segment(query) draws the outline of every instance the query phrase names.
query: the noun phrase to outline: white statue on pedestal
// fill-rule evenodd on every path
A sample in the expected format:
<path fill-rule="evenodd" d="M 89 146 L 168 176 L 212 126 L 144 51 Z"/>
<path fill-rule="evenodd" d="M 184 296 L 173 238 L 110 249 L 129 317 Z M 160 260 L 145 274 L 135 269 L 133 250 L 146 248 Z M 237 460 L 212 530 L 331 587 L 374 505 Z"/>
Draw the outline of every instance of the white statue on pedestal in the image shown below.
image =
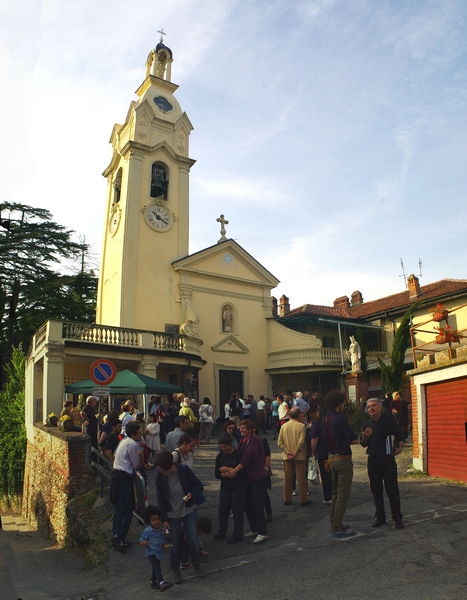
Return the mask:
<path fill-rule="evenodd" d="M 356 340 L 354 336 L 350 336 L 351 343 L 347 354 L 350 358 L 353 373 L 362 373 L 361 364 L 361 349 L 359 344 Z"/>

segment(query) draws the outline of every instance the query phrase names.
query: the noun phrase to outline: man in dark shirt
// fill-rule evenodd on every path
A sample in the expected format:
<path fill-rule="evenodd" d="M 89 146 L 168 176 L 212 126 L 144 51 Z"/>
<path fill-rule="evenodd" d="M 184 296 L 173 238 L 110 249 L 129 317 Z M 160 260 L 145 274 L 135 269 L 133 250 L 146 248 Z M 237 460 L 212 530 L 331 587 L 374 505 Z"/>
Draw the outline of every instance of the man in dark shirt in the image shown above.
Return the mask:
<path fill-rule="evenodd" d="M 92 446 L 97 449 L 98 445 L 97 435 L 98 423 L 97 418 L 95 414 L 95 409 L 97 402 L 97 398 L 94 396 L 89 396 L 86 400 L 86 404 L 81 412 L 81 416 L 83 421 L 84 427 L 84 433 L 90 436 Z"/>
<path fill-rule="evenodd" d="M 371 489 L 374 499 L 376 510 L 375 514 L 376 519 L 372 527 L 379 527 L 387 522 L 384 507 L 383 482 L 389 499 L 392 516 L 396 527 L 400 529 L 404 527 L 400 510 L 400 500 L 397 476 L 397 465 L 394 457 L 401 453 L 405 443 L 405 438 L 400 428 L 390 414 L 384 414 L 381 399 L 372 398 L 367 401 L 367 409 L 371 419 L 365 422 L 363 426 L 361 441 L 362 446 L 367 447 L 368 463 L 368 472 Z"/>
<path fill-rule="evenodd" d="M 350 495 L 353 473 L 353 466 L 350 445 L 359 443 L 358 437 L 353 431 L 343 413 L 344 407 L 347 401 L 345 393 L 336 390 L 328 393 L 325 399 L 325 405 L 327 409 L 327 414 L 322 420 L 322 435 L 328 446 L 329 457 L 325 463 L 329 469 L 332 479 L 332 499 L 330 516 L 332 537 L 339 539 L 354 536 L 355 532 L 348 529 L 343 524 L 343 519 Z"/>
<path fill-rule="evenodd" d="M 240 423 L 240 415 L 242 408 L 241 401 L 237 398 L 236 394 L 232 393 L 230 399 L 229 406 L 230 404 L 230 418 L 238 427 Z"/>

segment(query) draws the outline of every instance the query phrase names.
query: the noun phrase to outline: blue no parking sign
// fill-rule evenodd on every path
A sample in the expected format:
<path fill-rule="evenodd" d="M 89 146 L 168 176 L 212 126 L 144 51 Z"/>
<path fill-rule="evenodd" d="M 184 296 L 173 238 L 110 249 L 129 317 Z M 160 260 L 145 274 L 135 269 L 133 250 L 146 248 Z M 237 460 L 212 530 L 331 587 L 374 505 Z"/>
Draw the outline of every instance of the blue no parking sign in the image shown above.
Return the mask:
<path fill-rule="evenodd" d="M 98 359 L 91 365 L 90 370 L 90 378 L 99 386 L 105 386 L 110 384 L 114 380 L 117 373 L 116 367 L 113 362 L 107 359 Z"/>

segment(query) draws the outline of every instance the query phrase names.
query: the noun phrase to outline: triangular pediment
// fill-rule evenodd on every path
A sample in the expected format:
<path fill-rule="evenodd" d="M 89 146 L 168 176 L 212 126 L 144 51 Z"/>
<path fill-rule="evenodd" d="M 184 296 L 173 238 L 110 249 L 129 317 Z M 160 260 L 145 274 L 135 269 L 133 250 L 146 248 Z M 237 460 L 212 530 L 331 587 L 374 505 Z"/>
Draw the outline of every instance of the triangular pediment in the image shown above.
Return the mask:
<path fill-rule="evenodd" d="M 249 349 L 243 344 L 233 335 L 228 335 L 216 344 L 211 347 L 214 352 L 219 352 L 240 353 L 245 354 L 249 352 Z"/>
<path fill-rule="evenodd" d="M 230 239 L 178 260 L 172 263 L 175 270 L 183 274 L 197 274 L 212 278 L 222 278 L 274 288 L 279 284 L 279 280 L 274 276 L 235 241 Z"/>

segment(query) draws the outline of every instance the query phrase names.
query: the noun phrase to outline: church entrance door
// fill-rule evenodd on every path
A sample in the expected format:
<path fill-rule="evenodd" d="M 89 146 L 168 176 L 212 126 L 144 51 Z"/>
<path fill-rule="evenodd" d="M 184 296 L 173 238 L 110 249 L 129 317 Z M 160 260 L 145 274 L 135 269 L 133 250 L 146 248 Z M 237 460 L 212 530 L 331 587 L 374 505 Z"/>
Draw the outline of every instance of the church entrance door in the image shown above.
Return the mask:
<path fill-rule="evenodd" d="M 227 399 L 229 399 L 232 392 L 239 392 L 242 398 L 243 396 L 243 371 L 227 370 L 219 370 L 219 396 L 222 408 Z"/>

